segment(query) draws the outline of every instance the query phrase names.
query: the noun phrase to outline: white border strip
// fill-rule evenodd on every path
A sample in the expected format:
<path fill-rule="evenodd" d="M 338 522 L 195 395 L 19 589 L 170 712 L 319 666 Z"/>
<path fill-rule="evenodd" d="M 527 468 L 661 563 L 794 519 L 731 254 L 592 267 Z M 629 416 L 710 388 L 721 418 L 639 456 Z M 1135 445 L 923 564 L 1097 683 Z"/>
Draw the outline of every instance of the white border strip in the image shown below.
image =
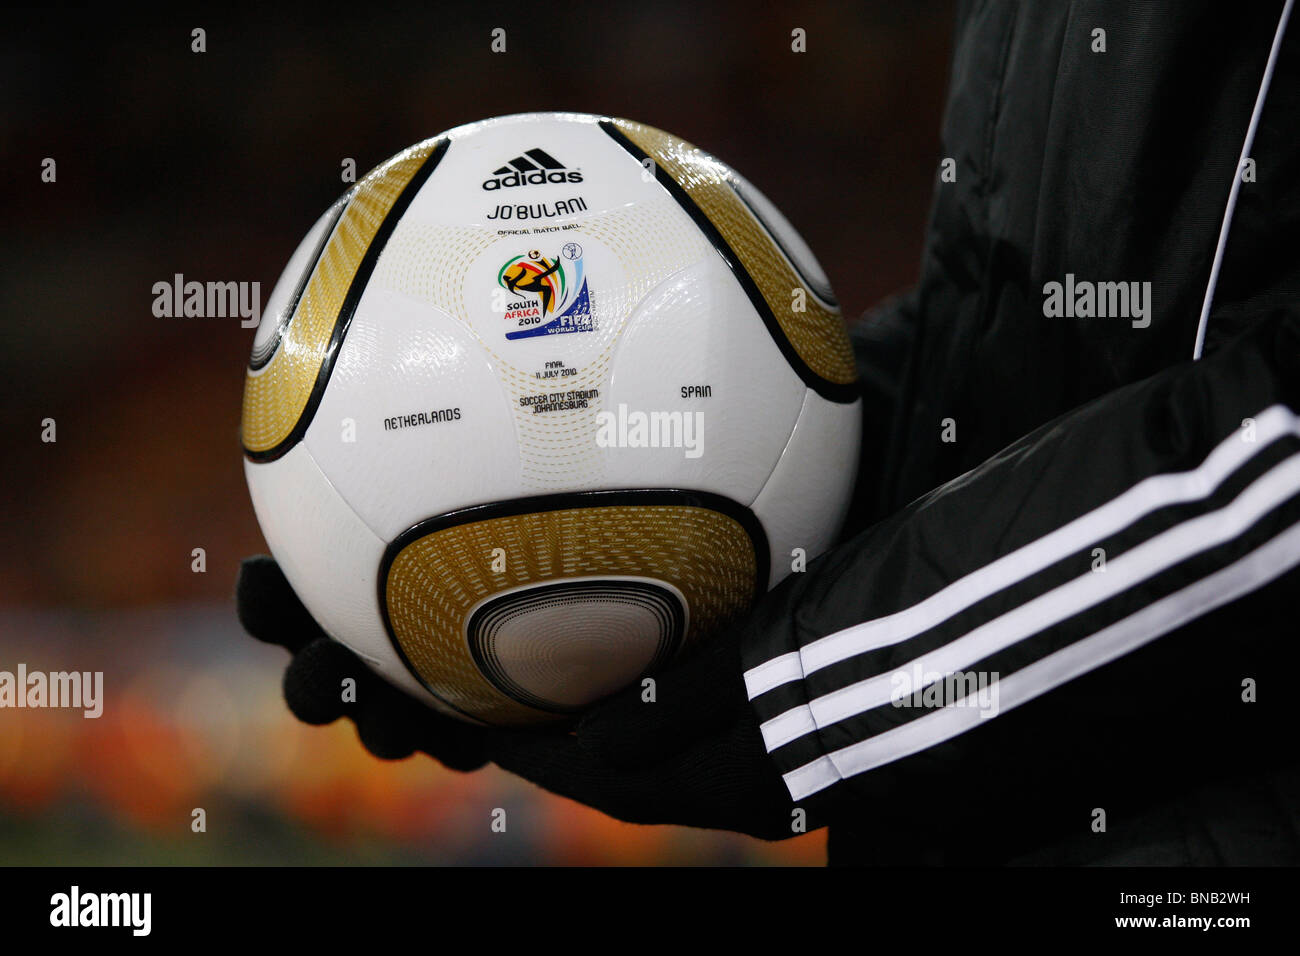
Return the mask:
<path fill-rule="evenodd" d="M 1202 356 L 1209 316 L 1242 180 L 1242 169 L 1250 154 L 1262 111 L 1267 95 L 1294 0 L 1285 0 L 1256 99 L 1231 186 L 1199 319 L 1193 353 L 1193 360 L 1199 360 Z"/>

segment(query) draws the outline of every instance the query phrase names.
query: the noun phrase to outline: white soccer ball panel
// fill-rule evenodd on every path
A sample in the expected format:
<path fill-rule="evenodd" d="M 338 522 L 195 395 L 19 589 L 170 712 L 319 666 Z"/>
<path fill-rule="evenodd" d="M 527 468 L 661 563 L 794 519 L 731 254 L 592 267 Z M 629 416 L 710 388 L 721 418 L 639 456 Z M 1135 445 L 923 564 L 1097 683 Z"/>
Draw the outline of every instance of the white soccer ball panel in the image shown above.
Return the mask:
<path fill-rule="evenodd" d="M 509 399 L 487 355 L 462 324 L 422 302 L 373 286 L 367 288 L 337 358 L 333 373 L 304 442 L 340 497 L 384 543 L 424 518 L 476 504 L 517 497 L 523 492 L 517 444 Z"/>
<path fill-rule="evenodd" d="M 733 275 L 715 253 L 677 273 L 654 289 L 635 309 L 617 346 L 600 435 L 605 449 L 606 487 L 672 487 L 715 492 L 747 506 L 758 494 L 781 454 L 799 413 L 805 387 L 781 353 Z"/>
<path fill-rule="evenodd" d="M 301 443 L 279 459 L 263 464 L 245 461 L 245 473 L 257 518 L 272 552 L 296 594 L 327 634 L 349 647 L 390 682 L 428 703 L 435 703 L 398 659 L 382 623 L 377 596 L 377 573 L 385 542 L 375 535 L 337 493 Z"/>
<path fill-rule="evenodd" d="M 802 410 L 777 467 L 751 507 L 767 532 L 772 554 L 770 589 L 791 573 L 792 549 L 801 548 L 809 560 L 827 550 L 833 543 L 848 512 L 859 460 L 861 400 L 848 404 L 830 402 L 808 388 Z"/>

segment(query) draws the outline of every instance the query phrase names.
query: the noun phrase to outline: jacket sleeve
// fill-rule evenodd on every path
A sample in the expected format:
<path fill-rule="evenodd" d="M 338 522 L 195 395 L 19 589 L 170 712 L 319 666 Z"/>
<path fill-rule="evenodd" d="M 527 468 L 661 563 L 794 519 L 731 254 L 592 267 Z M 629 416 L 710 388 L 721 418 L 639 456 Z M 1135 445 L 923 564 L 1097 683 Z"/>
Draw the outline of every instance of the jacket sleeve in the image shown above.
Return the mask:
<path fill-rule="evenodd" d="M 980 465 L 852 537 L 768 594 L 744 634 L 744 680 L 767 747 L 795 803 L 822 821 L 959 838 L 973 829 L 1007 834 L 1094 826 L 1096 813 L 1246 766 L 1293 759 L 1296 718 L 1287 681 L 1298 672 L 1294 595 L 1300 576 L 1300 313 L 1277 310 L 1213 354 L 1106 395 L 1038 429 Z"/>

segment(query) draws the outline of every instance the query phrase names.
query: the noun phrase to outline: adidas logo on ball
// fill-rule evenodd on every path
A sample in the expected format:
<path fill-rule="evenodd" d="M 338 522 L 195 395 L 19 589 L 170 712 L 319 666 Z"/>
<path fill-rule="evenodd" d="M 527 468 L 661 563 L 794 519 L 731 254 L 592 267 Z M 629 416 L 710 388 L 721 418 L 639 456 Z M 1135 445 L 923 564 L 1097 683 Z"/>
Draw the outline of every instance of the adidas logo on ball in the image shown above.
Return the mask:
<path fill-rule="evenodd" d="M 562 164 L 540 148 L 534 148 L 513 159 L 493 172 L 493 177 L 483 181 L 482 188 L 486 191 L 528 185 L 579 183 L 583 181 L 582 172 L 566 169 Z"/>

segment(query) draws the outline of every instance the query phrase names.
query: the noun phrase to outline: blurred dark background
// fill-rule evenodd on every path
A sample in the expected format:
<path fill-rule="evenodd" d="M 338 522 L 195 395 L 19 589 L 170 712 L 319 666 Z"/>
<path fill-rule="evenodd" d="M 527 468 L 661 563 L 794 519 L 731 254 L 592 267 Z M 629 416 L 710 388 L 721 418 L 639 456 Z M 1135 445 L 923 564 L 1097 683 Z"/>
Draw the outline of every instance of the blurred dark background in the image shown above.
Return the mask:
<path fill-rule="evenodd" d="M 599 4 L 356 6 L 309 13 L 173 11 L 158 19 L 117 12 L 12 11 L 0 40 L 0 423 L 4 424 L 4 521 L 0 529 L 0 668 L 104 670 L 107 702 L 99 721 L 59 711 L 0 710 L 0 863 L 163 862 L 822 862 L 822 834 L 771 845 L 719 833 L 622 826 L 493 771 L 460 777 L 419 759 L 385 767 L 364 753 L 346 726 L 310 730 L 293 722 L 277 694 L 284 655 L 243 638 L 233 614 L 232 585 L 240 556 L 265 550 L 245 489 L 237 436 L 243 373 L 254 334 L 235 319 L 154 318 L 152 285 L 178 273 L 202 281 L 260 281 L 264 299 L 307 226 L 342 192 L 341 161 L 355 158 L 358 175 L 403 147 L 460 123 L 513 112 L 560 108 L 625 116 L 671 131 L 731 163 L 781 207 L 821 259 L 850 318 L 914 281 L 938 158 L 938 133 L 951 35 L 951 2 L 781 5 L 624 1 Z M 490 835 L 485 821 L 492 806 L 519 807 L 508 835 Z M 208 834 L 190 834 L 190 810 L 208 809 Z M 493 28 L 507 29 L 507 53 L 490 52 Z M 791 52 L 792 29 L 806 30 L 807 53 Z M 191 52 L 193 28 L 206 30 L 206 53 Z M 191 570 L 193 548 L 206 549 L 206 572 Z M 57 161 L 55 183 L 40 180 L 45 157 Z M 57 442 L 40 440 L 45 418 L 56 420 Z"/>

